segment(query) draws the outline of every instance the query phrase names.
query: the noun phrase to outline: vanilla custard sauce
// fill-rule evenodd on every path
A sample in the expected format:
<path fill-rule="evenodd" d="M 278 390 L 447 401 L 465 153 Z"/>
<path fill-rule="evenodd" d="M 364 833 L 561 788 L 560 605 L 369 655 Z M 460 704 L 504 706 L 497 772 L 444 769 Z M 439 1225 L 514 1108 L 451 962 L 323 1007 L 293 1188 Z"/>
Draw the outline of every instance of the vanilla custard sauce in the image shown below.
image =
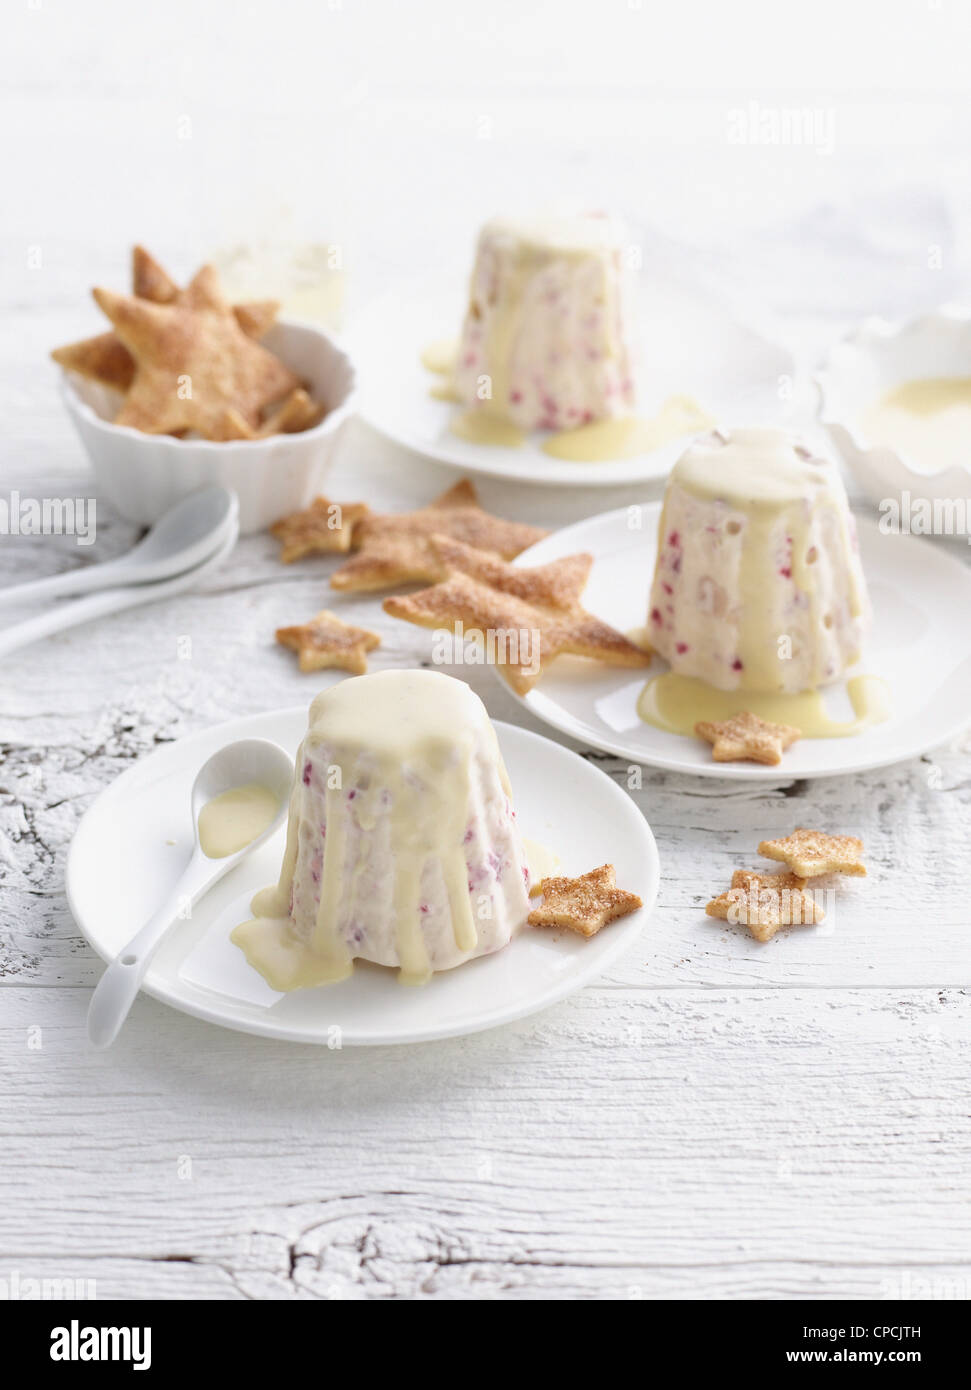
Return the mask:
<path fill-rule="evenodd" d="M 862 421 L 866 435 L 872 444 L 890 447 L 909 456 L 914 462 L 930 471 L 971 464 L 971 377 L 913 379 L 892 389 L 870 407 Z"/>
<path fill-rule="evenodd" d="M 256 783 L 250 783 L 224 792 L 207 802 L 200 811 L 198 825 L 200 846 L 208 858 L 223 858 L 242 850 L 266 830 L 276 816 L 280 802 L 269 788 Z"/>
<path fill-rule="evenodd" d="M 812 690 L 794 694 L 720 690 L 695 678 L 668 671 L 653 678 L 644 688 L 638 700 L 637 711 L 642 720 L 666 732 L 692 736 L 697 722 L 722 722 L 743 711 L 748 711 L 765 720 L 798 728 L 804 738 L 827 738 L 851 736 L 890 718 L 891 709 L 886 683 L 878 676 L 858 675 L 846 681 L 846 690 L 855 716 L 849 720 L 835 719 L 826 711 L 825 690 Z"/>

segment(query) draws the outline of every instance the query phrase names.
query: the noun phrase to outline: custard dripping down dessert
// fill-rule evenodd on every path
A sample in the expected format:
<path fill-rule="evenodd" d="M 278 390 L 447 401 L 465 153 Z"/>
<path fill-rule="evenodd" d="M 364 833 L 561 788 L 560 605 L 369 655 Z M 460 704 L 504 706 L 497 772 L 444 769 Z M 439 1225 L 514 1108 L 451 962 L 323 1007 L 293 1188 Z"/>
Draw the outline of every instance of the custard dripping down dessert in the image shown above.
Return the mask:
<path fill-rule="evenodd" d="M 853 521 L 842 482 L 832 465 L 790 441 L 783 432 L 769 429 L 741 429 L 728 434 L 717 432 L 695 441 L 676 464 L 668 482 L 659 529 L 658 554 L 649 604 L 648 637 L 654 649 L 670 663 L 673 671 L 726 691 L 793 693 L 816 689 L 838 679 L 859 657 L 870 610 Z"/>
<path fill-rule="evenodd" d="M 538 428 L 560 431 L 631 412 L 634 401 L 633 374 L 628 340 L 629 316 L 623 259 L 624 235 L 622 225 L 602 215 L 569 218 L 493 219 L 481 230 L 455 374 L 455 391 L 468 409 L 507 421 L 526 431 Z"/>
<path fill-rule="evenodd" d="M 254 919 L 236 928 L 231 937 L 274 989 L 285 991 L 344 979 L 357 959 L 399 968 L 403 981 L 421 984 L 433 974 L 503 948 L 527 920 L 529 877 L 525 853 L 515 823 L 508 779 L 494 731 L 481 701 L 465 683 L 438 672 L 390 670 L 345 680 L 320 694 L 311 705 L 308 731 L 298 754 L 283 865 L 278 885 L 257 895 L 252 904 Z"/>

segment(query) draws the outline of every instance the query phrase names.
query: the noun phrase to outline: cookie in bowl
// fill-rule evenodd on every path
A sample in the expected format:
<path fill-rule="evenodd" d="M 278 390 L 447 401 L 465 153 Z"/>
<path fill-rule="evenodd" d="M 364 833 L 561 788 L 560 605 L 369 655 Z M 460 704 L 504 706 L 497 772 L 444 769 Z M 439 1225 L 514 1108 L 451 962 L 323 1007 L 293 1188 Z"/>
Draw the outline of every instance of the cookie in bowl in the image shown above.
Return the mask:
<path fill-rule="evenodd" d="M 320 485 L 336 431 L 348 414 L 355 374 L 345 353 L 319 328 L 278 322 L 273 301 L 231 305 L 222 292 L 216 270 L 205 265 L 182 290 L 142 248 L 135 248 L 132 295 L 96 288 L 93 296 L 111 324 L 110 331 L 54 351 L 53 357 L 64 370 L 63 396 L 108 501 L 129 521 L 150 525 L 176 501 L 208 483 L 232 487 L 239 497 L 242 532 L 260 530 L 283 514 L 304 507 Z"/>

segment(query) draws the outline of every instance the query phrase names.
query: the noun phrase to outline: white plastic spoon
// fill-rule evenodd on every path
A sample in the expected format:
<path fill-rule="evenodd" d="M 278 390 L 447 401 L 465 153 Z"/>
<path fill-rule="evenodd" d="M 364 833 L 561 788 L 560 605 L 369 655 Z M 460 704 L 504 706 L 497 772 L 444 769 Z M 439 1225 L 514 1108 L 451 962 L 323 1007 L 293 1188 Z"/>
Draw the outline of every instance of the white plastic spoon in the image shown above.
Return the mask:
<path fill-rule="evenodd" d="M 184 572 L 200 564 L 217 549 L 234 523 L 238 510 L 237 498 L 232 491 L 222 486 L 211 486 L 194 493 L 174 505 L 130 551 L 112 560 L 0 590 L 0 602 L 27 602 L 107 588 L 156 582 Z"/>
<path fill-rule="evenodd" d="M 168 580 L 113 589 L 55 607 L 46 613 L 25 620 L 0 631 L 0 656 L 67 627 L 73 627 L 111 613 L 171 596 L 192 587 L 204 577 L 217 569 L 232 551 L 238 534 L 238 520 L 234 511 L 231 524 L 218 550 L 201 564 Z"/>
<path fill-rule="evenodd" d="M 198 773 L 192 788 L 191 805 L 195 838 L 194 851 L 185 872 L 163 905 L 126 945 L 107 968 L 92 996 L 87 1019 L 89 1040 L 97 1047 L 105 1048 L 115 1040 L 133 1004 L 149 962 L 184 905 L 194 905 L 209 888 L 275 832 L 286 817 L 294 770 L 292 759 L 279 746 L 267 740 L 253 739 L 234 742 L 211 756 Z M 278 800 L 277 814 L 265 829 L 241 849 L 218 859 L 207 856 L 200 842 L 199 815 L 205 805 L 220 794 L 254 783 L 267 788 Z"/>

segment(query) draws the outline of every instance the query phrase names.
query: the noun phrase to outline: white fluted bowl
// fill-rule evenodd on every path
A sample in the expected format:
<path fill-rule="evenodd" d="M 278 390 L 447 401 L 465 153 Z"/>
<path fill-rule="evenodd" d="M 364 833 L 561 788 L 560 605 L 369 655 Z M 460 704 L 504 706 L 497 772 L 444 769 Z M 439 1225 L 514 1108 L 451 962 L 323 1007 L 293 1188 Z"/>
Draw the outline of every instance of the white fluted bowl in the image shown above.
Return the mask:
<path fill-rule="evenodd" d="M 889 498 L 900 498 L 903 493 L 940 502 L 971 496 L 971 449 L 967 464 L 936 469 L 904 451 L 870 441 L 863 421 L 869 407 L 893 388 L 913 379 L 944 377 L 971 377 L 971 309 L 950 305 L 930 314 L 897 324 L 880 318 L 870 318 L 832 348 L 816 376 L 819 421 L 868 499 L 879 507 Z"/>
<path fill-rule="evenodd" d="M 354 409 L 355 372 L 349 356 L 323 330 L 306 324 L 283 322 L 275 324 L 261 341 L 307 383 L 310 394 L 328 410 L 319 425 L 300 433 L 274 435 L 266 439 L 219 442 L 152 435 L 111 422 L 118 405 L 118 394 L 66 370 L 62 378 L 62 394 L 68 411 L 89 456 L 102 496 L 126 519 L 141 526 L 154 524 L 176 501 L 211 483 L 233 488 L 239 498 L 240 534 L 258 532 L 283 515 L 306 506 L 319 490 L 331 459 L 336 436 Z"/>

